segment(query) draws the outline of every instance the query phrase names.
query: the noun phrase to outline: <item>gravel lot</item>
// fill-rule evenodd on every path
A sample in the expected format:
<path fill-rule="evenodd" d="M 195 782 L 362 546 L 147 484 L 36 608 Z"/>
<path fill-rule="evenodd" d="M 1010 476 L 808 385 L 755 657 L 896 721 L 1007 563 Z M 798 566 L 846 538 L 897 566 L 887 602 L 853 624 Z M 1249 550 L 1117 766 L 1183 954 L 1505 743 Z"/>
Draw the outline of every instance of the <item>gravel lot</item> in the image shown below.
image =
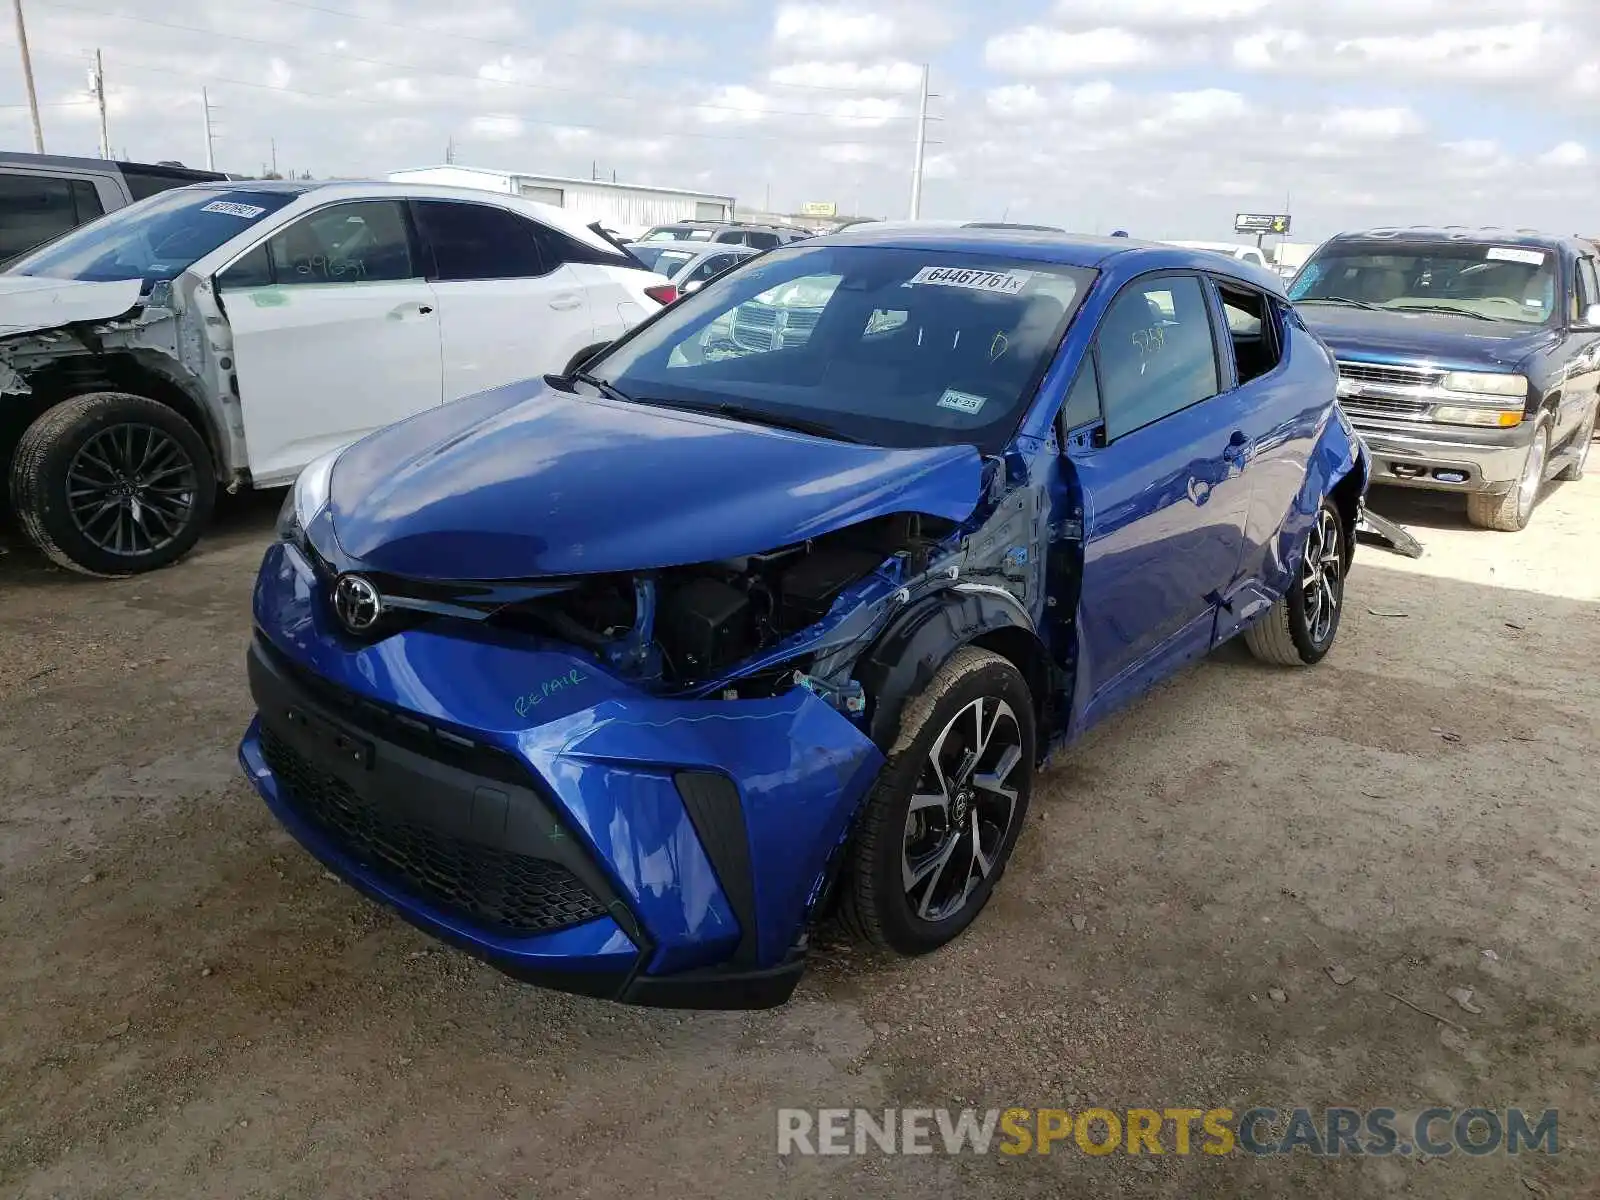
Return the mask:
<path fill-rule="evenodd" d="M 198 555 L 157 576 L 100 584 L 54 572 L 16 542 L 0 559 L 0 1192 L 7 1196 L 918 1196 L 1596 1196 L 1600 1034 L 1595 937 L 1600 906 L 1600 681 L 1600 478 L 1552 488 L 1530 532 L 1513 536 L 1470 531 L 1452 510 L 1397 496 L 1377 499 L 1429 546 L 1419 563 L 1363 547 L 1336 651 L 1314 672 L 1266 671 L 1231 647 L 1166 686 L 1051 765 L 1002 892 L 965 940 L 920 962 L 883 962 L 830 938 L 791 1005 L 773 1013 L 704 1015 L 633 1010 L 526 989 L 429 940 L 332 880 L 271 821 L 235 768 L 235 743 L 251 711 L 242 668 L 250 585 L 278 496 L 231 503 Z M 1562 1156 L 1353 1160 L 1185 1158 L 991 1157 L 777 1159 L 777 1106 L 1088 1105 L 1112 1107 L 1299 1105 L 1560 1107 Z M 1387 991 L 1451 1019 L 1460 1031 L 1402 1006 Z M 1479 1015 L 1457 1007 L 1446 992 L 1472 987 Z M 1328 965 L 1356 976 L 1335 986 Z"/>

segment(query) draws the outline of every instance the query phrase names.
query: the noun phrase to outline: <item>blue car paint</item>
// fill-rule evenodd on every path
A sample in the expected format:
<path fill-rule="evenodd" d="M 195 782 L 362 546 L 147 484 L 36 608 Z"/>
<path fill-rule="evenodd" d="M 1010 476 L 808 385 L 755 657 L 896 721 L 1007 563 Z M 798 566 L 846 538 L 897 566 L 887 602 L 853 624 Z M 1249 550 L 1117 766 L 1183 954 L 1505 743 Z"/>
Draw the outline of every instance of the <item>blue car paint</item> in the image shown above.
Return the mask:
<path fill-rule="evenodd" d="M 499 390 L 508 405 L 464 431 L 452 406 L 435 409 L 361 441 L 340 459 L 329 513 L 349 568 L 392 573 L 416 579 L 502 579 L 635 570 L 726 559 L 821 535 L 881 514 L 912 510 L 964 521 L 977 499 L 980 459 L 968 445 L 899 450 L 856 445 L 691 413 L 570 395 L 537 379 Z"/>
<path fill-rule="evenodd" d="M 356 645 L 338 630 L 311 562 L 289 544 L 269 549 L 254 594 L 257 633 L 303 668 L 349 692 L 431 718 L 516 755 L 550 793 L 642 926 L 635 970 L 658 977 L 722 965 L 744 930 L 670 779 L 680 769 L 719 771 L 739 788 L 754 883 L 755 965 L 771 969 L 801 948 L 820 886 L 885 759 L 865 717 L 829 701 L 895 617 L 953 597 L 1001 605 L 1051 666 L 1042 750 L 1073 740 L 1114 708 L 1247 625 L 1288 586 L 1312 515 L 1336 486 L 1366 487 L 1366 454 L 1332 401 L 1333 363 L 1285 303 L 1280 314 L 1287 351 L 1276 371 L 1238 388 L 1227 361 L 1221 395 L 1103 445 L 1097 423 L 1060 432 L 1055 417 L 1105 311 L 1123 285 L 1153 271 L 1181 271 L 1244 282 L 1283 301 L 1273 277 L 1211 254 L 1133 242 L 1011 234 L 1002 241 L 1009 253 L 1100 270 L 1008 447 L 981 466 L 969 447 L 900 452 L 825 441 L 722 420 L 630 409 L 584 400 L 582 408 L 542 384 L 517 385 L 412 419 L 348 450 L 333 473 L 333 502 L 305 535 L 332 567 L 497 581 L 533 573 L 632 569 L 763 550 L 876 514 L 915 510 L 961 522 L 914 576 L 896 559 L 841 594 L 824 621 L 689 694 L 655 694 L 587 654 L 541 639 L 449 619 Z M 414 920 L 499 963 L 544 962 L 551 938 L 514 946 L 446 917 L 330 848 L 277 801 L 253 725 L 240 751 L 252 780 L 290 829 L 332 868 Z M 797 654 L 815 654 L 808 681 L 766 699 L 719 699 L 722 685 Z M 994 250 L 995 239 L 927 234 L 929 246 Z M 924 237 L 864 232 L 838 240 L 917 247 Z M 662 499 L 682 486 L 699 524 L 681 519 Z M 586 953 L 616 944 L 608 927 Z M 559 533 L 531 533 L 553 517 Z"/>

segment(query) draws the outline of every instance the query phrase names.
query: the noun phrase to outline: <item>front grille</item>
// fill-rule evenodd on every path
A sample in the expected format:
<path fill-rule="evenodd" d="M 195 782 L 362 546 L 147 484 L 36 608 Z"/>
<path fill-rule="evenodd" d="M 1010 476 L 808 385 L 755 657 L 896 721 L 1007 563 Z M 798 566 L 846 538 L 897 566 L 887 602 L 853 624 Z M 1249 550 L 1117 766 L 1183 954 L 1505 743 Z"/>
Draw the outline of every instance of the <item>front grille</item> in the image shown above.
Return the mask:
<path fill-rule="evenodd" d="M 1350 381 L 1392 387 L 1437 387 L 1442 385 L 1446 372 L 1434 368 L 1382 365 L 1340 361 L 1337 366 L 1340 376 Z"/>
<path fill-rule="evenodd" d="M 1429 420 L 1432 407 L 1430 402 L 1386 397 L 1361 396 L 1342 399 L 1340 404 L 1350 416 L 1395 420 Z"/>
<path fill-rule="evenodd" d="M 337 777 L 317 767 L 287 743 L 263 727 L 261 737 L 264 759 L 275 775 L 284 801 L 344 852 L 370 870 L 427 901 L 491 931 L 522 935 L 550 932 L 604 915 L 607 909 L 566 867 L 548 860 L 525 856 L 456 838 L 399 818 L 357 793 Z"/>

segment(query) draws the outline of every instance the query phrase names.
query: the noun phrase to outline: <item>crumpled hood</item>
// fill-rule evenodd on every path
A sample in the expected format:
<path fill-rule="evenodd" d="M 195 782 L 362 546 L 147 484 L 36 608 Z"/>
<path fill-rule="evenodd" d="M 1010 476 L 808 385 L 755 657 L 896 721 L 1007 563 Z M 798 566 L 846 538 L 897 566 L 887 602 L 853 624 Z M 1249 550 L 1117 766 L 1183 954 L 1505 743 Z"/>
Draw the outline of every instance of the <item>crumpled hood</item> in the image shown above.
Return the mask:
<path fill-rule="evenodd" d="M 1308 325 L 1333 349 L 1337 357 L 1396 364 L 1425 363 L 1460 370 L 1513 370 L 1531 355 L 1553 343 L 1556 335 L 1546 328 L 1477 321 L 1469 317 L 1457 318 L 1438 314 L 1395 311 L 1380 312 L 1315 304 L 1298 308 Z"/>
<path fill-rule="evenodd" d="M 105 282 L 89 282 L 0 273 L 0 337 L 45 330 L 76 322 L 108 320 L 123 315 L 138 303 L 142 286 L 141 279 Z"/>
<path fill-rule="evenodd" d="M 714 561 L 773 549 L 877 516 L 909 511 L 963 521 L 975 508 L 981 489 L 981 459 L 973 446 L 893 449 L 844 443 L 708 416 L 569 394 L 533 379 L 448 404 L 372 435 L 346 450 L 332 473 L 330 515 L 340 549 L 366 569 L 434 580 L 488 580 L 635 570 Z"/>

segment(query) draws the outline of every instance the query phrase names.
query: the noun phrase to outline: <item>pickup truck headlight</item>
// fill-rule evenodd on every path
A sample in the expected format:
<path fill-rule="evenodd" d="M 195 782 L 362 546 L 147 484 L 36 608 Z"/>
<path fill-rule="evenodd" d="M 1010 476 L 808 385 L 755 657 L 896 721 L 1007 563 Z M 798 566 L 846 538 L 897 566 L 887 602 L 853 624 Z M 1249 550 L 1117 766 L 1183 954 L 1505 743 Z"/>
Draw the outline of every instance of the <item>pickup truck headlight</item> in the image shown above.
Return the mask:
<path fill-rule="evenodd" d="M 304 541 L 305 532 L 316 517 L 328 505 L 332 471 L 342 450 L 329 453 L 313 461 L 302 470 L 286 498 L 277 520 L 277 532 L 280 539 L 300 544 Z"/>
<path fill-rule="evenodd" d="M 1474 394 L 1522 398 L 1527 395 L 1529 387 L 1527 378 L 1519 374 L 1464 372 L 1450 372 L 1445 377 L 1443 386 L 1448 391 Z"/>
<path fill-rule="evenodd" d="M 1524 418 L 1523 408 L 1510 409 L 1472 406 L 1439 406 L 1434 409 L 1433 420 L 1438 423 L 1505 428 L 1516 427 Z"/>

